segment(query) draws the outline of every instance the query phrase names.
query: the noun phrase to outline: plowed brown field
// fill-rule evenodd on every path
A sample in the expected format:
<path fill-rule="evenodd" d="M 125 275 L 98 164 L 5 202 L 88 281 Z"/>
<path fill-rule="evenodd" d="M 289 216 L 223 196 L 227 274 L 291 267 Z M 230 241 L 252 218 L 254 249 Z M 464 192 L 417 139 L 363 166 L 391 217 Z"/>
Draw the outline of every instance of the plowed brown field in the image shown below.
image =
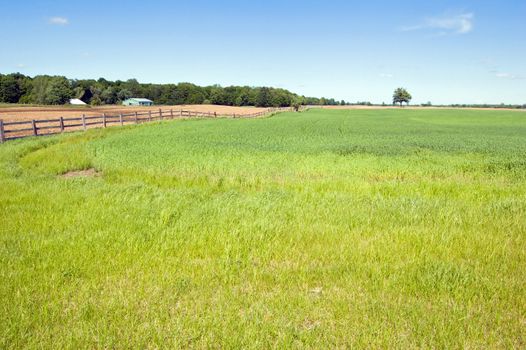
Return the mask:
<path fill-rule="evenodd" d="M 164 111 L 172 109 L 175 113 L 180 110 L 217 113 L 217 115 L 230 115 L 234 114 L 239 115 L 249 114 L 263 111 L 267 108 L 245 107 L 238 107 L 214 105 L 179 105 L 175 106 L 161 106 L 143 107 L 121 106 L 79 107 L 66 106 L 62 107 L 58 106 L 26 107 L 21 106 L 5 107 L 0 107 L 0 118 L 5 122 L 46 119 L 55 119 L 61 117 L 67 118 L 74 117 L 80 117 L 83 113 L 87 116 L 102 116 L 103 112 L 109 115 L 114 115 L 138 112 L 158 111 L 160 107 Z"/>

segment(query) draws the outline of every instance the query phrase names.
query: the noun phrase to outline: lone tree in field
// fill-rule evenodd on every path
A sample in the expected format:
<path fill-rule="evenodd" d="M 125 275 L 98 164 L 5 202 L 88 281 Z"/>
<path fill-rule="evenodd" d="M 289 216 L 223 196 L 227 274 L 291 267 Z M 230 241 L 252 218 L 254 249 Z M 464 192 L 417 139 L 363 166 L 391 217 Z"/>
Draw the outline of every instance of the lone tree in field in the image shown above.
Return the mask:
<path fill-rule="evenodd" d="M 408 105 L 412 97 L 411 95 L 406 89 L 402 88 L 398 88 L 394 91 L 393 98 L 393 104 L 401 103 L 400 104 L 401 107 L 404 102 Z"/>

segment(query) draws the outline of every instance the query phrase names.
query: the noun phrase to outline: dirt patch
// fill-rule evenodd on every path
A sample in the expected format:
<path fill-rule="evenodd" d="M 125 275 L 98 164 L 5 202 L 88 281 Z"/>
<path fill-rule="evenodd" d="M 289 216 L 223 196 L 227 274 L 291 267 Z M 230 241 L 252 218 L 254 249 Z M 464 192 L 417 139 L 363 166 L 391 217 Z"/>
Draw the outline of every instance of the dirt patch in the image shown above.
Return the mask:
<path fill-rule="evenodd" d="M 4 125 L 5 133 L 8 138 L 16 138 L 34 135 L 34 134 L 43 135 L 74 131 L 80 131 L 85 129 L 98 128 L 120 125 L 126 125 L 142 123 L 149 121 L 158 121 L 163 119 L 171 119 L 195 117 L 199 114 L 206 117 L 247 117 L 252 116 L 256 113 L 268 111 L 267 108 L 225 106 L 215 105 L 188 105 L 143 107 L 121 106 L 80 107 L 64 106 L 43 106 L 39 107 L 15 105 L 0 105 L 0 118 L 5 123 L 16 123 L 9 125 Z M 159 115 L 162 109 L 163 116 Z M 83 121 L 82 115 L 87 118 Z M 30 123 L 33 119 L 36 123 Z"/>
<path fill-rule="evenodd" d="M 65 178 L 89 177 L 96 177 L 101 176 L 101 173 L 94 169 L 95 168 L 90 168 L 90 169 L 75 171 L 71 171 L 60 175 L 60 177 Z"/>

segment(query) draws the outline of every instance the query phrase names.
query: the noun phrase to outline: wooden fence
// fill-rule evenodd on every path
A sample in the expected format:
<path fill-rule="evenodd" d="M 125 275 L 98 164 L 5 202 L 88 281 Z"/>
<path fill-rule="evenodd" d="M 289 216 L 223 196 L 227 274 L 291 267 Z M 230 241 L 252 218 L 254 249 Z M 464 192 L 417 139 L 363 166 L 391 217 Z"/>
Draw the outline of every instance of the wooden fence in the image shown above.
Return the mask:
<path fill-rule="evenodd" d="M 291 108 L 270 108 L 263 111 L 246 114 L 219 114 L 215 112 L 206 112 L 179 110 L 174 111 L 173 109 L 163 111 L 162 109 L 156 111 L 125 113 L 120 113 L 116 115 L 86 116 L 67 118 L 60 117 L 55 119 L 38 119 L 23 121 L 5 122 L 0 119 L 0 143 L 7 141 L 26 137 L 50 135 L 73 131 L 86 130 L 92 128 L 104 128 L 117 125 L 121 126 L 125 125 L 179 118 L 202 117 L 222 117 L 245 118 L 254 118 L 280 111 L 287 111 Z"/>

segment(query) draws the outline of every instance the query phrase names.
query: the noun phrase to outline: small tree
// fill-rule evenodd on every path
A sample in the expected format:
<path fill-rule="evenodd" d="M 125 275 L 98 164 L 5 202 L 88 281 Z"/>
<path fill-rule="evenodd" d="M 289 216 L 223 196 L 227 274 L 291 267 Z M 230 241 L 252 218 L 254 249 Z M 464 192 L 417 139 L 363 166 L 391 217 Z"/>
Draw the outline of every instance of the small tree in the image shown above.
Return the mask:
<path fill-rule="evenodd" d="M 299 111 L 301 107 L 301 105 L 299 101 L 294 101 L 291 105 L 291 106 L 295 112 L 299 112 Z"/>
<path fill-rule="evenodd" d="M 94 97 L 93 97 L 90 102 L 91 105 L 96 106 L 102 105 L 102 101 L 101 100 L 98 96 L 98 95 Z"/>
<path fill-rule="evenodd" d="M 64 77 L 52 77 L 47 87 L 45 96 L 45 100 L 44 100 L 46 104 L 57 105 L 65 104 L 73 95 L 73 90 L 71 89 L 69 81 Z"/>
<path fill-rule="evenodd" d="M 401 107 L 404 102 L 408 105 L 410 101 L 412 98 L 411 94 L 405 89 L 403 88 L 398 88 L 394 91 L 393 98 L 393 104 L 399 103 Z"/>
<path fill-rule="evenodd" d="M 257 107 L 267 107 L 271 106 L 270 102 L 270 89 L 265 87 L 261 87 L 263 88 L 259 88 L 257 94 L 256 99 L 256 103 L 255 103 Z"/>
<path fill-rule="evenodd" d="M 132 97 L 133 96 L 131 91 L 127 89 L 122 89 L 117 93 L 117 97 L 118 101 L 123 101 Z"/>
<path fill-rule="evenodd" d="M 103 103 L 104 102 L 106 104 L 115 104 L 117 100 L 117 92 L 115 88 L 111 86 L 108 87 L 102 91 L 100 97 Z"/>
<path fill-rule="evenodd" d="M 0 75 L 0 102 L 10 103 L 14 103 L 18 102 L 22 94 L 18 83 L 16 79 L 11 75 L 7 75 L 3 77 Z"/>

